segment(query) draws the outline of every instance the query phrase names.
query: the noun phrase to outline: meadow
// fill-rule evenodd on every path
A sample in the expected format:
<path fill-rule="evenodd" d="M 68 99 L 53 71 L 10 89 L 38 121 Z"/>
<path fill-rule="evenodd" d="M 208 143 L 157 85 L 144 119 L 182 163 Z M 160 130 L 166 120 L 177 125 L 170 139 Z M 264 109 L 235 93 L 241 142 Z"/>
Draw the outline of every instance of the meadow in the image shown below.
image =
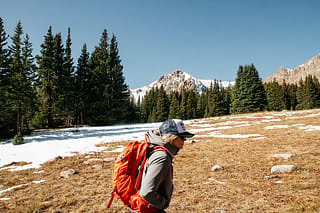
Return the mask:
<path fill-rule="evenodd" d="M 218 117 L 186 121 L 186 128 L 197 135 L 186 142 L 184 147 L 174 159 L 174 192 L 170 206 L 167 210 L 168 213 L 181 212 L 311 212 L 320 212 L 320 108 L 315 110 L 272 112 L 266 112 Z M 40 168 L 27 169 L 19 171 L 9 171 L 10 166 L 18 166 L 28 164 L 25 162 L 16 162 L 0 167 L 0 212 L 121 212 L 127 212 L 126 208 L 115 199 L 110 209 L 106 208 L 112 189 L 111 177 L 114 160 L 119 154 L 118 150 L 135 138 L 129 138 L 125 141 L 109 142 L 98 144 L 106 149 L 98 151 L 66 157 L 58 157 L 42 164 Z M 278 173 L 271 173 L 271 168 L 277 165 L 294 165 L 294 170 L 290 172 Z M 68 178 L 62 178 L 60 172 L 73 168 L 77 172 Z M 220 169 L 215 170 L 218 164 Z"/>

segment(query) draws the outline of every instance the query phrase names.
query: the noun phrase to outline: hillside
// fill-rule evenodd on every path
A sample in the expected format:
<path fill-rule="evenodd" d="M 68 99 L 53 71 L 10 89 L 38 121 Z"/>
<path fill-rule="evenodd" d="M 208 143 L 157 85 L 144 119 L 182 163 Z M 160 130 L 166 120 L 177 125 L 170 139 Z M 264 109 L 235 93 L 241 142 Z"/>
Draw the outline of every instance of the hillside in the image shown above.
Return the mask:
<path fill-rule="evenodd" d="M 188 130 L 196 134 L 192 141 L 187 141 L 184 147 L 175 158 L 174 169 L 174 195 L 167 213 L 186 212 L 317 212 L 320 208 L 320 199 L 319 195 L 320 183 L 320 125 L 319 121 L 320 109 L 313 110 L 273 112 L 266 112 L 218 117 L 185 121 Z M 136 136 L 132 136 L 125 141 L 113 142 L 106 141 L 98 146 L 104 150 L 69 156 L 62 156 L 46 162 L 39 168 L 16 171 L 10 171 L 11 166 L 21 166 L 28 163 L 24 162 L 15 162 L 0 167 L 0 212 L 127 212 L 126 208 L 115 199 L 110 209 L 106 209 L 112 189 L 111 178 L 114 158 L 118 156 L 118 151 L 126 145 L 129 140 L 135 140 Z M 290 165 L 293 170 L 285 172 L 277 172 L 274 168 L 279 165 Z M 60 172 L 73 168 L 75 172 L 70 178 L 62 178 Z M 42 151 L 34 147 L 36 151 L 30 154 L 34 155 Z M 29 144 L 15 147 L 21 149 Z M 36 146 L 42 143 L 30 143 Z M 63 142 L 59 140 L 54 143 Z"/>
<path fill-rule="evenodd" d="M 292 69 L 281 67 L 271 76 L 267 77 L 264 81 L 265 82 L 270 82 L 274 80 L 275 80 L 280 83 L 284 81 L 291 84 L 294 83 L 299 83 L 300 79 L 304 80 L 306 76 L 311 75 L 317 77 L 320 81 L 320 54 L 318 54 L 310 59 L 304 63 Z"/>
<path fill-rule="evenodd" d="M 143 98 L 147 92 L 153 89 L 159 88 L 163 85 L 165 92 L 169 93 L 173 91 L 179 91 L 183 89 L 194 89 L 198 91 L 200 93 L 205 89 L 210 87 L 210 84 L 215 80 L 200 80 L 194 77 L 187 73 L 177 70 L 174 71 L 168 74 L 162 76 L 157 80 L 147 85 L 140 88 L 130 90 L 130 94 L 133 99 L 137 102 L 139 98 Z M 222 85 L 226 87 L 230 85 L 233 85 L 233 82 L 222 82 Z"/>

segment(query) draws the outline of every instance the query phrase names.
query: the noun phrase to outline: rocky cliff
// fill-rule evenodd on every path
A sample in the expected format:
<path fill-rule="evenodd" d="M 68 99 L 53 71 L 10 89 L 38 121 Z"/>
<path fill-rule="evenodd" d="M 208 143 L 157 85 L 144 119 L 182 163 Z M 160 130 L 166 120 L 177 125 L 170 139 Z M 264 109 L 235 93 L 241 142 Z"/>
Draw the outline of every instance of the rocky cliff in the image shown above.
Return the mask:
<path fill-rule="evenodd" d="M 280 83 L 282 83 L 285 79 L 286 83 L 292 84 L 293 83 L 298 83 L 301 79 L 304 80 L 306 76 L 311 75 L 318 78 L 320 81 L 320 54 L 318 54 L 304 63 L 292 69 L 281 67 L 271 76 L 267 77 L 264 81 L 265 82 L 270 82 L 274 80 L 275 80 Z"/>

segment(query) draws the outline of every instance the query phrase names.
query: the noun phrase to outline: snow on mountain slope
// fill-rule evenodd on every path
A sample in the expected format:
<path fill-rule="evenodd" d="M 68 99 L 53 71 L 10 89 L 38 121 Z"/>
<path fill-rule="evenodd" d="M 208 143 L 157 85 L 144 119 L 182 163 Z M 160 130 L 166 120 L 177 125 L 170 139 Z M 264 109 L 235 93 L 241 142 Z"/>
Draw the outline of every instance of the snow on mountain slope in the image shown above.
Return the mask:
<path fill-rule="evenodd" d="M 183 89 L 195 89 L 200 93 L 205 89 L 210 87 L 211 83 L 215 80 L 200 80 L 194 77 L 187 73 L 177 70 L 174 71 L 166 75 L 161 76 L 159 79 L 143 87 L 135 89 L 130 90 L 130 94 L 136 103 L 139 99 L 142 100 L 144 96 L 145 96 L 147 92 L 153 89 L 159 88 L 163 85 L 165 92 L 169 93 L 173 91 L 179 91 Z M 234 84 L 233 82 L 221 82 L 222 86 L 227 87 Z"/>
<path fill-rule="evenodd" d="M 210 88 L 211 84 L 215 83 L 214 82 L 214 80 L 199 80 L 207 87 L 205 88 Z M 227 88 L 225 87 L 233 86 L 234 84 L 234 82 L 226 81 L 222 81 L 218 83 L 221 83 L 222 87 Z"/>

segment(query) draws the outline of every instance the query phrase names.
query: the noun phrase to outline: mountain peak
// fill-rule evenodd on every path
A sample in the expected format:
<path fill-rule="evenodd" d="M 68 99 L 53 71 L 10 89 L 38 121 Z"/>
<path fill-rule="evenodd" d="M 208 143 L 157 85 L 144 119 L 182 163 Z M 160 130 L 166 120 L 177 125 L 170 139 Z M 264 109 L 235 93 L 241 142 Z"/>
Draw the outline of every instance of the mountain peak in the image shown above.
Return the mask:
<path fill-rule="evenodd" d="M 131 96 L 137 104 L 137 102 L 140 98 L 141 99 L 145 96 L 147 92 L 153 89 L 160 88 L 162 85 L 164 89 L 169 95 L 170 92 L 177 91 L 179 92 L 183 89 L 194 89 L 201 93 L 204 89 L 208 88 L 213 80 L 199 80 L 187 73 L 179 70 L 176 70 L 168 74 L 164 75 L 163 75 L 157 80 L 143 87 L 135 89 L 130 90 Z M 223 86 L 232 85 L 232 83 L 228 82 L 230 83 L 223 82 Z"/>
<path fill-rule="evenodd" d="M 202 82 L 193 77 L 189 74 L 181 71 L 180 70 L 176 70 L 166 75 L 161 76 L 158 80 L 151 84 L 153 89 L 158 88 L 160 88 L 160 86 L 163 86 L 165 91 L 169 93 L 173 91 L 179 91 L 182 89 L 196 89 L 199 91 L 203 90 L 205 87 Z"/>
<path fill-rule="evenodd" d="M 162 75 L 159 79 L 143 87 L 131 90 L 131 94 L 134 98 L 135 102 L 137 102 L 139 98 L 143 98 L 149 90 L 160 88 L 162 85 L 164 89 L 168 94 L 171 92 L 175 91 L 179 91 L 183 89 L 195 89 L 199 92 L 200 92 L 207 87 L 199 80 L 193 77 L 189 74 L 179 70 L 176 70 L 166 75 Z"/>
<path fill-rule="evenodd" d="M 280 83 L 284 81 L 287 83 L 291 84 L 295 83 L 299 83 L 300 79 L 305 80 L 306 76 L 311 75 L 319 79 L 320 81 L 320 54 L 317 55 L 308 60 L 304 63 L 292 69 L 281 67 L 271 76 L 269 76 L 263 81 L 266 82 L 271 82 L 274 80 Z"/>

